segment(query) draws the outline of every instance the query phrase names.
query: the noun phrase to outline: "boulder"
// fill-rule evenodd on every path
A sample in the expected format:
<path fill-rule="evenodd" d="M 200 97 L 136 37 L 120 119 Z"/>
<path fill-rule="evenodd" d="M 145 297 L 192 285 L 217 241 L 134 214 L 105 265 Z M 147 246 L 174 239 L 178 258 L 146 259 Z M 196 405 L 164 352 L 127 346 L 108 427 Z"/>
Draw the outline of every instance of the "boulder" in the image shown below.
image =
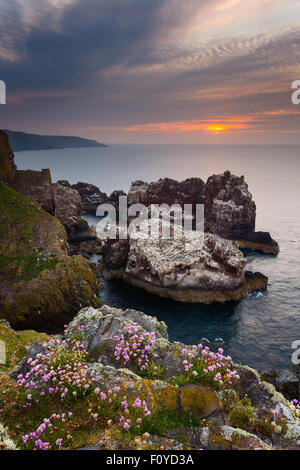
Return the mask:
<path fill-rule="evenodd" d="M 77 191 L 80 195 L 82 200 L 84 210 L 88 212 L 96 212 L 98 206 L 103 203 L 107 202 L 108 198 L 107 194 L 103 192 L 96 186 L 88 183 L 82 182 L 78 182 L 72 185 L 72 188 Z"/>
<path fill-rule="evenodd" d="M 95 309 L 90 307 L 82 310 L 68 326 L 68 335 L 75 333 L 79 326 L 82 328 L 82 341 L 88 352 L 88 357 L 90 361 L 100 361 L 104 364 L 114 366 L 120 364 L 115 361 L 114 357 L 114 353 L 116 342 L 115 338 L 125 326 L 131 325 L 137 323 L 141 332 L 155 332 L 157 338 L 165 339 L 168 347 L 169 346 L 166 326 L 163 322 L 159 322 L 155 317 L 151 317 L 141 312 L 131 309 L 122 310 L 114 308 L 105 305 L 98 309 Z"/>
<path fill-rule="evenodd" d="M 109 239 L 103 248 L 103 258 L 105 265 L 104 275 L 107 279 L 112 278 L 119 278 L 151 293 L 183 302 L 207 302 L 233 300 L 238 300 L 257 290 L 266 290 L 268 278 L 258 273 L 253 274 L 245 271 L 245 259 L 235 243 L 212 234 L 199 234 L 194 231 L 188 234 L 182 233 L 181 238 L 164 239 L 160 237 L 144 239 L 128 238 L 127 240 Z M 143 223 L 140 228 L 143 232 Z"/>
<path fill-rule="evenodd" d="M 52 184 L 53 197 L 54 211 L 53 215 L 59 219 L 69 233 L 76 232 L 81 232 L 88 229 L 88 224 L 83 219 L 79 218 L 83 211 L 83 207 L 81 198 L 78 192 L 74 189 L 63 186 L 58 183 Z"/>
<path fill-rule="evenodd" d="M 186 429 L 179 433 L 189 441 L 193 448 L 205 450 L 271 450 L 273 449 L 257 436 L 241 429 L 231 427 L 226 425 L 220 426 L 213 425 L 215 426 L 208 426 L 201 428 L 196 428 Z M 166 433 L 168 437 L 172 437 L 177 432 L 177 439 L 178 437 L 178 431 Z"/>

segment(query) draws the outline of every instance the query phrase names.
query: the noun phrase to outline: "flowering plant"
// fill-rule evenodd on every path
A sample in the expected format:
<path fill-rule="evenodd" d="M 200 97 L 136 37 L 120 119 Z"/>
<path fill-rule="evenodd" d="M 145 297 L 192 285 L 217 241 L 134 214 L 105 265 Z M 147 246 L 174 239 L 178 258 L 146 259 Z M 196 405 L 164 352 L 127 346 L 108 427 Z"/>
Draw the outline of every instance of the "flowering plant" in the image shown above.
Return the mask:
<path fill-rule="evenodd" d="M 208 346 L 205 347 L 201 344 L 191 346 L 190 352 L 185 348 L 181 349 L 182 359 L 183 357 L 182 364 L 184 367 L 184 372 L 173 380 L 179 385 L 186 383 L 205 383 L 215 387 L 228 385 L 232 385 L 234 381 L 238 380 L 239 376 L 233 368 L 231 357 L 223 355 L 223 349 L 219 348 L 217 353 L 211 352 Z"/>
<path fill-rule="evenodd" d="M 36 395 L 44 396 L 45 394 L 52 395 L 59 395 L 62 401 L 71 402 L 83 398 L 89 391 L 93 381 L 88 375 L 88 367 L 86 363 L 86 359 L 87 353 L 83 345 L 76 339 L 66 337 L 64 340 L 58 339 L 52 339 L 45 345 L 42 353 L 38 353 L 34 359 L 30 358 L 26 361 L 30 369 L 25 375 L 21 374 L 18 375 L 18 386 L 28 391 L 26 406 L 31 406 L 31 402 Z"/>
<path fill-rule="evenodd" d="M 138 325 L 134 322 L 131 326 L 127 326 L 123 328 L 124 333 L 119 336 L 115 336 L 116 345 L 114 353 L 116 361 L 120 361 L 125 366 L 129 363 L 137 366 L 142 371 L 146 369 L 149 365 L 149 359 L 148 352 L 156 340 L 155 332 L 151 332 L 139 333 Z"/>

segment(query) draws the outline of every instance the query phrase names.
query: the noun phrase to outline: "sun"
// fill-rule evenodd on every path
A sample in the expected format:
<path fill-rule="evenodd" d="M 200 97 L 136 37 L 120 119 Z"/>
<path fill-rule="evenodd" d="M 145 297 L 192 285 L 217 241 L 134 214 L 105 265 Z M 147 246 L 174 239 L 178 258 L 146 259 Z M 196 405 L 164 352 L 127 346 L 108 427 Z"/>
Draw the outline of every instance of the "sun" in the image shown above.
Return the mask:
<path fill-rule="evenodd" d="M 224 125 L 212 125 L 214 124 L 207 126 L 207 130 L 216 134 L 219 134 L 225 131 L 227 127 Z"/>

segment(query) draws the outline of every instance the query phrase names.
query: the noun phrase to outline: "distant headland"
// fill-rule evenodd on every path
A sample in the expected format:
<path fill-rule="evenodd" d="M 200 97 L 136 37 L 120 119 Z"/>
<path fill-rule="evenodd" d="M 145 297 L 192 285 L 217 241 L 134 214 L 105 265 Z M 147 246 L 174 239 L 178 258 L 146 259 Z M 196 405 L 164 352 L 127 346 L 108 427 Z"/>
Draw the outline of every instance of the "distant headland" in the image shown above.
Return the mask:
<path fill-rule="evenodd" d="M 46 150 L 66 148 L 76 148 L 99 147 L 106 147 L 108 146 L 95 140 L 92 140 L 79 137 L 69 136 L 41 135 L 3 129 L 9 137 L 9 139 L 12 149 L 16 152 L 20 151 L 41 150 Z"/>

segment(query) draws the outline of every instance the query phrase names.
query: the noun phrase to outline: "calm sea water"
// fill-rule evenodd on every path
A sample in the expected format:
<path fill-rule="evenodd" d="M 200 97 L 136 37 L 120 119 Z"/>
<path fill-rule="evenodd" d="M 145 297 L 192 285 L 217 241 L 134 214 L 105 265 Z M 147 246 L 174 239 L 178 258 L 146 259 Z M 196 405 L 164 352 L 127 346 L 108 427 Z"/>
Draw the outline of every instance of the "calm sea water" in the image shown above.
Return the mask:
<path fill-rule="evenodd" d="M 138 179 L 150 181 L 166 176 L 180 180 L 193 176 L 199 176 L 204 180 L 213 173 L 220 173 L 228 169 L 237 175 L 244 174 L 257 206 L 257 230 L 270 231 L 273 237 L 279 242 L 281 251 L 277 257 L 255 254 L 247 255 L 248 269 L 261 271 L 269 277 L 269 287 L 266 293 L 251 296 L 238 303 L 205 306 L 196 304 L 183 304 L 158 298 L 116 281 L 106 282 L 101 295 L 104 302 L 112 306 L 136 308 L 165 321 L 168 325 L 170 338 L 190 344 L 199 341 L 204 337 L 212 341 L 216 338 L 223 338 L 225 351 L 237 361 L 262 370 L 270 368 L 289 368 L 292 351 L 291 345 L 294 340 L 300 339 L 300 175 L 300 146 L 220 146 L 124 145 L 113 145 L 107 148 L 91 149 L 70 149 L 46 151 L 22 152 L 16 153 L 16 162 L 19 168 L 28 169 L 51 168 L 53 180 L 67 179 L 71 182 L 86 181 L 95 184 L 108 194 L 115 189 L 128 190 L 131 181 Z"/>

